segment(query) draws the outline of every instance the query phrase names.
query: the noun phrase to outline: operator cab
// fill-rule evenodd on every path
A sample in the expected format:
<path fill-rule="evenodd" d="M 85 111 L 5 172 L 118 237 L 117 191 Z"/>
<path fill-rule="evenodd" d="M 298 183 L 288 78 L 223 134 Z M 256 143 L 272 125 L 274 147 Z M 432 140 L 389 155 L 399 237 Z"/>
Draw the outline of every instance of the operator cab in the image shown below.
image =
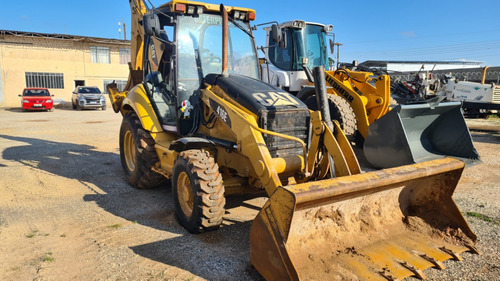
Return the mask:
<path fill-rule="evenodd" d="M 218 5 L 195 3 L 184 1 L 173 1 L 156 9 L 152 9 L 144 16 L 143 23 L 145 30 L 144 55 L 146 59 L 144 63 L 146 85 L 155 110 L 163 128 L 168 131 L 173 131 L 183 135 L 190 135 L 196 132 L 201 116 L 200 90 L 204 85 L 204 78 L 209 74 L 220 74 L 222 70 L 222 18 Z M 249 20 L 253 20 L 255 16 L 253 10 L 226 7 L 229 12 L 228 57 L 228 74 L 241 74 L 255 79 L 259 79 L 258 59 Z"/>
<path fill-rule="evenodd" d="M 325 25 L 317 23 L 305 22 L 301 20 L 294 20 L 277 25 L 275 24 L 269 27 L 265 27 L 267 37 L 265 57 L 269 63 L 262 64 L 262 75 L 263 81 L 283 88 L 289 92 L 296 92 L 300 91 L 304 80 L 308 79 L 304 71 L 304 64 L 310 69 L 319 66 L 324 66 L 326 70 L 330 68 L 330 61 L 328 56 L 327 43 L 327 37 L 332 35 L 333 25 Z"/>

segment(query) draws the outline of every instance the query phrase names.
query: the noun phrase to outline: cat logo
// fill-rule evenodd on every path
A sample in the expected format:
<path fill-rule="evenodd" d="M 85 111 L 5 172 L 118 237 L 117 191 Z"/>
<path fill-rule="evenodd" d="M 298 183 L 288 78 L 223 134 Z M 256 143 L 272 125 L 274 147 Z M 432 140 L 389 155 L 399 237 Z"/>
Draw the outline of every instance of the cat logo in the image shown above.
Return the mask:
<path fill-rule="evenodd" d="M 269 92 L 267 93 L 253 93 L 253 97 L 261 104 L 264 106 L 268 107 L 273 106 L 295 106 L 300 105 L 298 101 L 294 99 L 291 95 L 285 92 Z"/>

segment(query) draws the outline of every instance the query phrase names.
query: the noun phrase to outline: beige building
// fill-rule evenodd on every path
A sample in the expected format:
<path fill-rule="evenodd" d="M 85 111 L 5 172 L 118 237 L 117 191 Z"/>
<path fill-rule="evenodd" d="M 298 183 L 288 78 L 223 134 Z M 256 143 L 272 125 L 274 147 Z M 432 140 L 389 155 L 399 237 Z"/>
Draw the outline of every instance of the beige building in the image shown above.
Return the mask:
<path fill-rule="evenodd" d="M 56 102 L 65 100 L 66 104 L 71 104 L 71 94 L 75 87 L 80 85 L 91 86 L 96 86 L 105 93 L 105 86 L 114 80 L 120 88 L 125 86 L 128 75 L 128 63 L 130 59 L 130 41 L 67 35 L 0 30 L 0 107 L 20 107 L 19 95 L 25 87 L 43 87 L 48 88 Z"/>

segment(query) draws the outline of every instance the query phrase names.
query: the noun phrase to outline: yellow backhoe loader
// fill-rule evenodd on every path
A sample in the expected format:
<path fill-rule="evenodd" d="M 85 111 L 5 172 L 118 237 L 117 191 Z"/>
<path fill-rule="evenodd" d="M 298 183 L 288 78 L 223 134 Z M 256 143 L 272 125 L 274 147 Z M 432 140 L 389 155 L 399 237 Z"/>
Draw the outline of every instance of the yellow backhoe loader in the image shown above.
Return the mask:
<path fill-rule="evenodd" d="M 434 102 L 395 106 L 391 111 L 390 75 L 378 75 L 365 71 L 355 71 L 345 68 L 325 71 L 328 100 L 332 118 L 339 122 L 345 134 L 359 146 L 363 148 L 366 159 L 374 166 L 378 168 L 394 167 L 449 156 L 457 157 L 469 163 L 479 162 L 479 156 L 474 148 L 470 134 L 462 113 L 460 102 L 448 102 L 444 103 Z M 265 27 L 267 36 L 265 50 L 266 62 L 261 65 L 263 81 L 278 86 L 295 95 L 313 110 L 317 109 L 313 77 L 310 69 L 320 66 L 328 68 L 327 37 L 332 35 L 333 26 L 294 20 Z M 330 39 L 330 49 L 333 53 L 334 42 Z"/>
<path fill-rule="evenodd" d="M 441 261 L 460 258 L 460 252 L 475 251 L 476 238 L 451 197 L 463 170 L 464 162 L 447 158 L 372 172 L 363 173 L 348 141 L 337 122 L 330 122 L 326 90 L 322 83 L 324 70 L 313 68 L 320 111 L 311 111 L 296 97 L 259 79 L 258 60 L 249 22 L 255 19 L 255 10 L 176 0 L 156 8 L 148 7 L 140 0 L 130 0 L 132 15 L 132 58 L 129 82 L 125 91 L 119 91 L 113 83 L 108 88 L 114 111 L 123 115 L 120 133 L 120 154 L 122 166 L 128 182 L 136 188 L 152 188 L 170 179 L 178 222 L 193 234 L 219 228 L 223 220 L 226 193 L 242 189 L 264 189 L 269 199 L 252 223 L 250 234 L 250 261 L 266 280 L 400 279 L 409 276 L 425 277 L 421 270 L 430 267 L 443 268 Z"/>

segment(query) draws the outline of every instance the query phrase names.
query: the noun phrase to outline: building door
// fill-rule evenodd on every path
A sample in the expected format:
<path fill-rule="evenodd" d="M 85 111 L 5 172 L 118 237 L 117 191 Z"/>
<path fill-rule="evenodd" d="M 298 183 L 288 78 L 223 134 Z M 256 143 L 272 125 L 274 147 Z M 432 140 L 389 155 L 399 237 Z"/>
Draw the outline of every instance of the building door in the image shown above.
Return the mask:
<path fill-rule="evenodd" d="M 85 86 L 85 80 L 75 80 L 75 88 L 79 86 Z"/>

